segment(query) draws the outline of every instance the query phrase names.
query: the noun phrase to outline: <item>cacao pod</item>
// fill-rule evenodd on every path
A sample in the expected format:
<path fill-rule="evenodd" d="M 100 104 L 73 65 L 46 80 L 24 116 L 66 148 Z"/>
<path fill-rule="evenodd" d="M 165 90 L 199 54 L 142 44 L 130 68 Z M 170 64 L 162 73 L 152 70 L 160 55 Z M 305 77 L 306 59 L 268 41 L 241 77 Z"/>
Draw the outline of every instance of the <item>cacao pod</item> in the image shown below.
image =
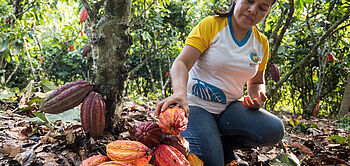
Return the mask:
<path fill-rule="evenodd" d="M 131 164 L 118 161 L 107 161 L 109 162 L 105 162 L 97 166 L 134 166 Z"/>
<path fill-rule="evenodd" d="M 178 150 L 184 155 L 187 156 L 189 152 L 189 143 L 183 136 L 179 135 L 167 135 L 164 140 L 164 144 L 173 146 L 174 147 Z"/>
<path fill-rule="evenodd" d="M 139 141 L 144 144 L 150 148 L 157 146 L 161 142 L 163 141 L 163 134 L 161 130 L 161 129 L 157 123 L 149 122 L 144 122 L 140 124 L 141 125 L 137 128 L 135 133 L 134 136 L 137 141 Z"/>
<path fill-rule="evenodd" d="M 86 9 L 85 9 L 81 12 L 80 17 L 80 23 L 86 22 L 85 21 L 87 18 L 88 13 Z"/>
<path fill-rule="evenodd" d="M 131 164 L 138 166 L 143 166 L 151 160 L 152 156 L 151 150 L 145 145 L 140 142 L 136 141 L 126 140 L 117 140 L 107 144 L 106 149 L 108 157 L 112 160 Z"/>
<path fill-rule="evenodd" d="M 276 64 L 272 64 L 270 67 L 270 73 L 273 81 L 274 80 L 276 82 L 278 82 L 280 79 L 280 73 L 277 65 Z"/>
<path fill-rule="evenodd" d="M 44 57 L 42 55 L 40 58 L 41 63 L 42 62 L 44 61 Z"/>
<path fill-rule="evenodd" d="M 156 147 L 153 154 L 154 158 L 154 163 L 155 161 L 156 166 L 190 166 L 190 163 L 189 163 L 184 155 L 174 147 L 169 145 L 159 144 L 161 145 L 156 146 Z"/>
<path fill-rule="evenodd" d="M 85 98 L 82 103 L 81 108 L 81 112 L 80 117 L 81 115 L 81 121 L 84 131 L 89 132 L 91 136 L 95 138 L 101 136 L 104 130 L 105 126 L 105 115 L 106 105 L 102 97 L 99 93 L 92 91 L 85 97 Z"/>
<path fill-rule="evenodd" d="M 200 160 L 194 153 L 190 153 L 187 157 L 187 159 L 189 162 L 191 166 L 203 166 L 204 165 L 203 161 Z"/>
<path fill-rule="evenodd" d="M 159 123 L 158 121 L 159 126 L 162 130 L 162 132 L 170 134 L 177 135 L 182 131 L 186 130 L 188 121 L 188 119 L 185 115 L 185 111 L 181 106 L 177 104 L 178 105 L 171 105 L 164 111 L 159 114 Z"/>
<path fill-rule="evenodd" d="M 45 98 L 39 109 L 46 113 L 57 114 L 68 110 L 73 108 L 81 103 L 86 96 L 92 89 L 93 88 L 91 84 L 90 85 L 88 81 L 75 81 L 68 83 L 55 90 L 49 95 Z"/>
<path fill-rule="evenodd" d="M 89 53 L 90 53 L 91 49 L 91 46 L 89 45 L 85 47 L 82 53 L 83 58 L 84 57 Z"/>
<path fill-rule="evenodd" d="M 5 23 L 9 23 L 11 21 L 11 17 L 7 17 L 5 20 Z"/>
<path fill-rule="evenodd" d="M 82 162 L 80 166 L 97 166 L 102 163 L 111 160 L 107 157 L 109 156 L 99 155 L 93 155 L 95 156 L 91 156 L 91 157 L 84 160 Z"/>
<path fill-rule="evenodd" d="M 329 62 L 333 63 L 335 59 L 332 53 L 330 53 L 327 58 L 327 62 Z"/>

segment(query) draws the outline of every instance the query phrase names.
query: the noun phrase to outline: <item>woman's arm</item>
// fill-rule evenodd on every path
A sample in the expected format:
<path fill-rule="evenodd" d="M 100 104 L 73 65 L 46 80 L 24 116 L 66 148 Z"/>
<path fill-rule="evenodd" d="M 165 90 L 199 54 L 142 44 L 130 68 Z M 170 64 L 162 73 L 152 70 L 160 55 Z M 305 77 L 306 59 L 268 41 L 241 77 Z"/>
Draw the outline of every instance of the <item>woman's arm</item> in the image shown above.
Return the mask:
<path fill-rule="evenodd" d="M 256 75 L 251 79 L 247 82 L 247 84 L 248 96 L 245 96 L 244 98 L 243 105 L 250 108 L 259 108 L 263 106 L 266 100 L 265 92 L 266 92 L 264 76 L 264 71 L 258 71 Z"/>
<path fill-rule="evenodd" d="M 168 106 L 175 103 L 180 105 L 185 108 L 186 114 L 187 115 L 188 115 L 189 109 L 187 99 L 187 89 L 188 73 L 199 57 L 201 53 L 197 48 L 187 45 L 185 45 L 178 57 L 175 60 L 171 68 L 170 74 L 172 83 L 173 91 L 173 95 L 161 101 L 157 104 L 156 113 L 158 116 L 160 112 L 165 110 Z"/>

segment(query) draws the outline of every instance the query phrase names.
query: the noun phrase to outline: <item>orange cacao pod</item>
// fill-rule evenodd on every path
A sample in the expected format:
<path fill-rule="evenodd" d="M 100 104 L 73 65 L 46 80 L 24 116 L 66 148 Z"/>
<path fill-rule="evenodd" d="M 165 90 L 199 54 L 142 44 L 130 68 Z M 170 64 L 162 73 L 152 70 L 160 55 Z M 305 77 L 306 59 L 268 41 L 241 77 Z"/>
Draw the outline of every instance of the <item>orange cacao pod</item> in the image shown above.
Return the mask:
<path fill-rule="evenodd" d="M 86 96 L 92 89 L 93 88 L 91 84 L 90 85 L 88 81 L 75 81 L 68 83 L 55 90 L 49 95 L 45 98 L 39 109 L 46 113 L 57 114 L 68 110 L 73 108 L 81 103 Z"/>
<path fill-rule="evenodd" d="M 137 141 L 139 141 L 144 144 L 150 148 L 157 146 L 161 142 L 163 141 L 163 134 L 161 130 L 161 129 L 157 123 L 149 122 L 144 122 L 140 124 L 141 125 L 137 128 L 135 133 L 134 136 Z"/>
<path fill-rule="evenodd" d="M 81 12 L 80 17 L 80 23 L 86 22 L 85 21 L 87 18 L 88 13 L 86 9 L 85 9 Z"/>
<path fill-rule="evenodd" d="M 164 140 L 164 144 L 173 146 L 174 147 L 178 150 L 184 155 L 187 156 L 189 152 L 189 143 L 183 136 L 179 135 L 167 135 Z"/>
<path fill-rule="evenodd" d="M 187 127 L 188 119 L 185 115 L 185 111 L 181 106 L 177 104 L 178 105 L 172 105 L 170 106 L 164 111 L 159 114 L 159 123 L 158 121 L 159 126 L 162 130 L 162 132 L 170 134 L 177 135 L 182 131 L 186 130 Z"/>
<path fill-rule="evenodd" d="M 194 153 L 190 153 L 187 157 L 188 160 L 191 166 L 203 166 L 204 165 L 203 161 L 200 160 Z"/>
<path fill-rule="evenodd" d="M 156 166 L 190 166 L 190 163 L 189 163 L 184 155 L 174 147 L 169 145 L 159 144 L 161 145 L 156 146 L 156 147 L 153 154 L 154 158 L 154 163 L 155 161 Z"/>
<path fill-rule="evenodd" d="M 150 161 L 152 157 L 151 150 L 145 145 L 140 142 L 136 141 L 126 140 L 117 140 L 107 144 L 107 145 L 106 149 L 108 157 L 112 160 L 132 164 L 138 166 L 143 166 Z"/>
<path fill-rule="evenodd" d="M 105 162 L 97 166 L 134 166 L 131 164 L 118 161 L 107 161 L 109 162 Z"/>
<path fill-rule="evenodd" d="M 110 160 L 107 156 L 101 155 L 93 155 L 95 156 L 91 156 L 91 157 L 84 160 L 82 162 L 80 166 L 96 166 L 102 163 Z"/>
<path fill-rule="evenodd" d="M 273 81 L 274 80 L 276 82 L 278 82 L 280 79 L 280 73 L 277 65 L 276 64 L 272 64 L 270 67 L 270 69 L 269 70 Z"/>
<path fill-rule="evenodd" d="M 81 121 L 84 131 L 89 132 L 91 136 L 95 138 L 101 136 L 104 130 L 105 126 L 105 114 L 106 106 L 104 101 L 102 97 L 99 93 L 92 91 L 85 97 L 85 98 L 82 103 L 81 108 L 81 112 L 80 117 L 81 115 Z"/>

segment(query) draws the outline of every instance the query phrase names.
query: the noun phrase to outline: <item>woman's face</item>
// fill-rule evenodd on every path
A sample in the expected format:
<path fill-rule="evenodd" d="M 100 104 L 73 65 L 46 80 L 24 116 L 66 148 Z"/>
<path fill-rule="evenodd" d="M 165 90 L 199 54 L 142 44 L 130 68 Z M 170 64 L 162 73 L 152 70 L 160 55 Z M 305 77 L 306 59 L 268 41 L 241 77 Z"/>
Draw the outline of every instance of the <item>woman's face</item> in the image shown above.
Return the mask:
<path fill-rule="evenodd" d="M 238 26 L 242 28 L 250 28 L 250 27 L 255 25 L 261 21 L 267 14 L 271 7 L 273 3 L 273 0 L 236 0 L 235 8 L 234 11 L 233 16 L 237 25 Z"/>

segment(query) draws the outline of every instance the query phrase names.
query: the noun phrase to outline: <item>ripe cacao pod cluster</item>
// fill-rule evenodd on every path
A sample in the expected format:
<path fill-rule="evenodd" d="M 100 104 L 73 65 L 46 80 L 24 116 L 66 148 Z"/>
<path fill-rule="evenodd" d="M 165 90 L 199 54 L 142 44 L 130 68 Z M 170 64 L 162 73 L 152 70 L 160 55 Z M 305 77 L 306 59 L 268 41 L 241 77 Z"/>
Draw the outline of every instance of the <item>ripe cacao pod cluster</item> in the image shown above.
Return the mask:
<path fill-rule="evenodd" d="M 163 120 L 156 123 L 157 122 L 143 122 L 138 126 L 134 135 L 135 140 L 117 140 L 109 143 L 106 147 L 106 151 L 108 158 L 113 161 L 106 160 L 98 166 L 148 166 L 152 165 L 159 166 L 203 166 L 203 162 L 194 154 L 189 152 L 189 144 L 186 139 L 178 134 L 186 129 L 187 125 L 187 116 L 186 118 L 182 107 L 178 105 L 173 105 L 160 114 L 165 114 L 158 117 Z M 92 163 L 100 163 L 101 159 L 95 158 L 99 162 L 92 161 L 91 156 L 88 160 Z M 167 120 L 161 118 L 169 118 Z"/>
<path fill-rule="evenodd" d="M 102 97 L 99 93 L 92 91 L 93 86 L 87 81 L 73 81 L 62 86 L 58 88 L 45 98 L 41 105 L 39 109 L 45 113 L 56 114 L 64 112 L 77 106 L 82 103 L 80 111 L 81 121 L 84 131 L 88 133 L 93 137 L 97 137 L 101 136 L 104 130 L 105 126 L 105 114 L 106 106 L 104 101 Z"/>

